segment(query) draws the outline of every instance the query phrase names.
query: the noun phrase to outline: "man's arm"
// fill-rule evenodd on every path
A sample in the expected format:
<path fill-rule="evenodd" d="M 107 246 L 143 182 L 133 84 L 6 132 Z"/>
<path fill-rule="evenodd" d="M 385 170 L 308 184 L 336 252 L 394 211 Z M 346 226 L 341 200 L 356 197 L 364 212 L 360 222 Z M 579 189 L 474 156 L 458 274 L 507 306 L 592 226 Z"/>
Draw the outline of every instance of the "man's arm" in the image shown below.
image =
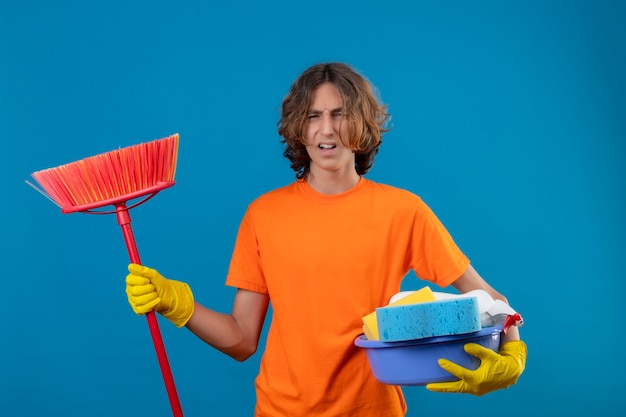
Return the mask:
<path fill-rule="evenodd" d="M 269 305 L 269 297 L 264 294 L 238 289 L 235 296 L 231 313 L 227 314 L 216 312 L 205 307 L 196 302 L 193 314 L 186 325 L 189 330 L 209 345 L 239 361 L 244 361 L 256 352 L 260 336 Z"/>

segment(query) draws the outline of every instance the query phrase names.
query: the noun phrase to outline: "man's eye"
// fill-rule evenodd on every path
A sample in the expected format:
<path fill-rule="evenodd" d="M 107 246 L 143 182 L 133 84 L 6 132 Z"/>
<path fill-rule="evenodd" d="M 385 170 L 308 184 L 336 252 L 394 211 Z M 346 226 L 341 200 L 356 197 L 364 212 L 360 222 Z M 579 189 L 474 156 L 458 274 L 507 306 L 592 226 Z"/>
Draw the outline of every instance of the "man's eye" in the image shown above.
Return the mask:
<path fill-rule="evenodd" d="M 310 114 L 312 115 L 308 115 L 308 119 L 310 120 L 314 119 L 319 118 L 319 115 L 315 114 Z"/>
<path fill-rule="evenodd" d="M 344 115 L 343 112 L 335 112 L 334 114 L 333 112 L 333 117 L 338 118 L 344 117 L 342 116 Z"/>

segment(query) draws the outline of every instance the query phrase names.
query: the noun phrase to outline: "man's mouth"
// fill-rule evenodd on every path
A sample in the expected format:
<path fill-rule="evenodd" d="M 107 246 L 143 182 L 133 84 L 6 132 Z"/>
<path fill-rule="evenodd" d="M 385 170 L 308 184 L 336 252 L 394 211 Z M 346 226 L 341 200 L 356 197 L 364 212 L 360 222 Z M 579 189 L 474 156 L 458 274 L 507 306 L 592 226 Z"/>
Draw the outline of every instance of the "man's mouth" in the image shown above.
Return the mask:
<path fill-rule="evenodd" d="M 336 145 L 334 144 L 320 144 L 317 146 L 321 149 L 332 149 L 336 148 Z"/>

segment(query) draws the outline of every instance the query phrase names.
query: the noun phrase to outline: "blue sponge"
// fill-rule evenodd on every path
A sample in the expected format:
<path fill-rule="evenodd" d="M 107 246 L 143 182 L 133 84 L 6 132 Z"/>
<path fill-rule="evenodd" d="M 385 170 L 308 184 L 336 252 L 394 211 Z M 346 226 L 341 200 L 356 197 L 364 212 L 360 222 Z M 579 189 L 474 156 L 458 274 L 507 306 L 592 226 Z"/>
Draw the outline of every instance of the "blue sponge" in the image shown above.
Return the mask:
<path fill-rule="evenodd" d="M 410 340 L 438 336 L 443 336 L 461 334 L 479 331 L 481 326 L 478 302 L 477 297 L 467 297 L 404 305 L 380 307 L 376 309 L 376 314 L 378 325 L 380 341 L 389 342 Z"/>

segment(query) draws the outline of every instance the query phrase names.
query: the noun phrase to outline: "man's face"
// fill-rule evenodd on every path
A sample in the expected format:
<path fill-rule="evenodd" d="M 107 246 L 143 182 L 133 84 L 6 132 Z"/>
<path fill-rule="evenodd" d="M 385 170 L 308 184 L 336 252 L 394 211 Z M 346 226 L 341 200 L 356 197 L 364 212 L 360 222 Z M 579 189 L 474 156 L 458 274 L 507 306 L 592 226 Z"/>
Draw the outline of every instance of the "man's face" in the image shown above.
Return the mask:
<path fill-rule="evenodd" d="M 322 171 L 331 171 L 339 173 L 354 172 L 355 156 L 354 152 L 346 146 L 349 139 L 349 124 L 345 117 L 345 111 L 341 95 L 333 83 L 323 83 L 313 93 L 305 127 L 306 143 L 306 148 L 311 161 L 310 165 L 312 174 Z"/>

